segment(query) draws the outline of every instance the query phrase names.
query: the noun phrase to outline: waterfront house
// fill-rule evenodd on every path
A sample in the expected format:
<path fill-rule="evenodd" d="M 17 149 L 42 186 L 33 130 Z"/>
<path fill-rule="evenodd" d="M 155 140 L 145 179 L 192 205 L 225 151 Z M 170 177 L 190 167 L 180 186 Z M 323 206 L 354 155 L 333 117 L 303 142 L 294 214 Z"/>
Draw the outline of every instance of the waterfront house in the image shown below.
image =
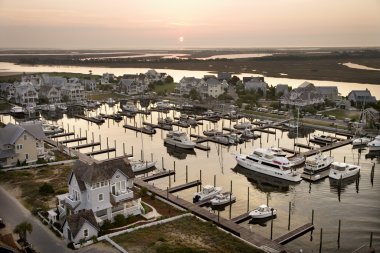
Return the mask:
<path fill-rule="evenodd" d="M 61 95 L 63 100 L 65 96 L 68 100 L 69 101 L 80 102 L 84 100 L 85 98 L 85 94 L 84 87 L 79 81 L 79 79 L 75 78 L 70 78 L 68 83 L 64 84 L 62 88 L 61 89 Z"/>
<path fill-rule="evenodd" d="M 38 91 L 40 88 L 42 84 L 42 79 L 40 75 L 34 75 L 23 73 L 23 75 L 21 77 L 21 82 L 29 82 L 33 84 L 34 88 Z"/>
<path fill-rule="evenodd" d="M 284 95 L 288 95 L 289 91 L 289 86 L 286 84 L 278 84 L 275 89 L 275 95 L 280 97 Z"/>
<path fill-rule="evenodd" d="M 15 85 L 15 92 L 14 99 L 15 97 L 15 102 L 22 105 L 33 104 L 37 104 L 38 100 L 38 93 L 31 82 L 22 82 L 20 83 Z"/>
<path fill-rule="evenodd" d="M 98 224 L 102 224 L 104 220 L 113 220 L 116 215 L 121 214 L 126 217 L 130 215 L 139 215 L 143 210 L 140 197 L 136 196 L 133 190 L 133 186 L 134 174 L 129 163 L 127 158 L 117 158 L 104 161 L 97 161 L 90 164 L 79 160 L 74 163 L 72 171 L 68 179 L 68 188 L 69 192 L 65 194 L 57 196 L 59 205 L 58 206 L 59 215 L 60 219 L 66 216 L 68 217 L 73 214 L 77 214 L 82 210 L 92 210 Z"/>
<path fill-rule="evenodd" d="M 0 96 L 6 98 L 8 97 L 9 91 L 9 87 L 13 84 L 9 83 L 0 83 Z"/>
<path fill-rule="evenodd" d="M 140 85 L 136 80 L 135 78 L 131 79 L 124 79 L 124 78 L 119 81 L 119 86 L 120 92 L 124 92 L 123 93 L 132 95 L 137 94 L 144 92 L 144 86 Z"/>
<path fill-rule="evenodd" d="M 106 72 L 108 73 L 103 73 L 101 78 L 100 80 L 100 84 L 104 85 L 109 84 L 116 78 L 114 74 L 110 73 Z"/>
<path fill-rule="evenodd" d="M 363 90 L 353 90 L 349 93 L 347 97 L 349 101 L 357 106 L 366 103 L 376 103 L 376 97 L 374 96 L 372 96 L 371 92 L 367 89 Z"/>
<path fill-rule="evenodd" d="M 164 82 L 166 77 L 167 77 L 167 74 L 165 73 L 160 73 L 153 69 L 149 70 L 145 73 L 146 74 L 144 75 L 148 78 L 149 82 L 156 82 L 160 81 Z"/>
<path fill-rule="evenodd" d="M 28 121 L 30 122 L 24 122 L 20 123 L 20 126 L 26 130 L 26 132 L 30 133 L 34 138 L 36 141 L 36 146 L 37 155 L 38 157 L 42 157 L 44 156 L 46 152 L 45 151 L 44 141 L 46 138 L 46 136 L 43 130 L 42 123 L 37 121 L 36 122 L 32 121 Z"/>
<path fill-rule="evenodd" d="M 329 99 L 333 101 L 337 99 L 338 99 L 339 94 L 338 92 L 338 88 L 335 86 L 315 86 L 316 90 L 326 99 L 326 98 Z"/>
<path fill-rule="evenodd" d="M 53 86 L 57 88 L 57 89 L 61 89 L 67 82 L 67 79 L 63 77 L 55 76 L 51 76 L 48 74 L 42 74 L 41 77 L 41 87 L 42 85 Z"/>
<path fill-rule="evenodd" d="M 264 81 L 264 77 L 252 77 L 248 78 L 243 78 L 244 87 L 246 91 L 253 91 L 257 92 L 261 91 L 264 97 L 266 97 L 266 93 L 268 88 L 268 84 Z"/>
<path fill-rule="evenodd" d="M 81 79 L 80 82 L 84 87 L 85 90 L 88 91 L 95 91 L 97 87 L 97 83 L 96 80 L 93 80 Z"/>
<path fill-rule="evenodd" d="M 323 104 L 325 102 L 324 97 L 323 97 L 312 83 L 306 81 L 303 83 L 298 87 L 292 90 L 286 95 L 284 95 L 280 98 L 281 104 L 286 105 L 300 107 Z"/>
<path fill-rule="evenodd" d="M 225 80 L 227 81 L 231 79 L 232 75 L 232 73 L 226 72 L 218 72 L 217 75 L 217 79 L 220 80 Z"/>
<path fill-rule="evenodd" d="M 205 81 L 206 80 L 201 80 L 198 85 L 198 90 L 201 94 L 201 95 L 205 97 L 207 96 L 216 98 L 222 94 L 224 93 L 224 87 L 222 83 L 218 79 L 214 78 L 210 78 Z"/>
<path fill-rule="evenodd" d="M 50 104 L 54 103 L 58 103 L 61 102 L 61 90 L 53 86 L 44 85 L 40 87 L 39 93 L 39 97 L 44 98 L 46 98 Z"/>
<path fill-rule="evenodd" d="M 63 235 L 67 240 L 77 244 L 81 242 L 86 241 L 93 238 L 94 236 L 97 237 L 100 230 L 99 226 L 92 210 L 82 210 L 77 213 L 67 216 L 63 224 L 62 229 Z"/>
<path fill-rule="evenodd" d="M 188 95 L 192 89 L 197 89 L 198 84 L 201 82 L 201 79 L 200 79 L 193 77 L 183 77 L 177 85 L 176 84 L 175 92 L 180 95 Z"/>
<path fill-rule="evenodd" d="M 37 162 L 38 153 L 43 147 L 43 142 L 41 147 L 40 141 L 42 137 L 37 135 L 38 139 L 34 136 L 33 131 L 30 132 L 21 126 L 9 123 L 4 127 L 0 129 L 0 167 L 9 167 L 17 165 L 17 163 L 21 163 L 32 164 Z"/>

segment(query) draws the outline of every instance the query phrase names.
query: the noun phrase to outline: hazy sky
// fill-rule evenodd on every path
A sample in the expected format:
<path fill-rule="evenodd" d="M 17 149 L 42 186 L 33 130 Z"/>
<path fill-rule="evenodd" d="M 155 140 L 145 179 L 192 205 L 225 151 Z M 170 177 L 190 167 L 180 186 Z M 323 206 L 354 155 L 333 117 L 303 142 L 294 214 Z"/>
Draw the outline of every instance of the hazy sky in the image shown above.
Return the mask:
<path fill-rule="evenodd" d="M 0 47 L 15 48 L 165 48 L 212 47 L 243 47 L 354 46 L 380 46 L 380 0 L 61 0 L 0 0 Z"/>

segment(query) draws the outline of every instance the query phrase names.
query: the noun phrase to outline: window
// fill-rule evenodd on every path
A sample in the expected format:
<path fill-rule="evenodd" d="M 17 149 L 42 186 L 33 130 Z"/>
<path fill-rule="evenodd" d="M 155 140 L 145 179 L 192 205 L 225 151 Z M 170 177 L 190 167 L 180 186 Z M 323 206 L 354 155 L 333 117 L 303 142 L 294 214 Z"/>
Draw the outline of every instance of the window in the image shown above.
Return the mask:
<path fill-rule="evenodd" d="M 36 147 L 38 148 L 39 147 L 39 143 L 37 141 L 36 143 Z"/>
<path fill-rule="evenodd" d="M 29 158 L 29 154 L 25 154 L 25 159 L 28 160 Z"/>
<path fill-rule="evenodd" d="M 24 140 L 27 140 L 27 136 L 28 135 L 24 134 Z"/>
<path fill-rule="evenodd" d="M 103 194 L 99 194 L 98 197 L 99 201 L 103 201 Z"/>
<path fill-rule="evenodd" d="M 16 150 L 22 150 L 23 146 L 22 144 L 17 144 L 16 146 Z"/>
<path fill-rule="evenodd" d="M 88 237 L 88 229 L 84 229 L 83 233 L 84 231 L 84 237 Z"/>

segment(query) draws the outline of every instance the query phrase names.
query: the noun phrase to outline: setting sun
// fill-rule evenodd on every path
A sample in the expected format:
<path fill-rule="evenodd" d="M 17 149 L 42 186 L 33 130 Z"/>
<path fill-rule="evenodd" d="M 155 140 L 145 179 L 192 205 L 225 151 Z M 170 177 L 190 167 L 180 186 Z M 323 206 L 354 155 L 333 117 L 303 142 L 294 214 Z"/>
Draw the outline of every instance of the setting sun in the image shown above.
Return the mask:
<path fill-rule="evenodd" d="M 179 39 L 179 42 L 183 43 L 182 42 L 184 41 L 184 37 L 180 36 L 182 37 L 179 37 L 178 41 Z"/>

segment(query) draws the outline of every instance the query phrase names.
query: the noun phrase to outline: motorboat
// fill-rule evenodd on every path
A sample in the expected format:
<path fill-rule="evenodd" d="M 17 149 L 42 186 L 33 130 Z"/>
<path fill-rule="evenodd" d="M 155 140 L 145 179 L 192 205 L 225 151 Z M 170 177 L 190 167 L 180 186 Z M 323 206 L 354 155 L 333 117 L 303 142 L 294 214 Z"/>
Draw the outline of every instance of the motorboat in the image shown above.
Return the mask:
<path fill-rule="evenodd" d="M 131 102 L 128 102 L 122 106 L 122 109 L 127 112 L 137 113 L 138 111 L 137 107 Z"/>
<path fill-rule="evenodd" d="M 328 143 L 332 143 L 337 141 L 338 140 L 332 137 L 333 136 L 328 135 L 320 134 L 322 135 L 316 134 L 313 135 L 315 141 L 319 142 Z"/>
<path fill-rule="evenodd" d="M 235 141 L 227 136 L 226 135 L 222 135 L 216 134 L 218 135 L 214 135 L 213 138 L 215 141 L 224 145 L 231 145 L 235 144 Z"/>
<path fill-rule="evenodd" d="M 248 127 L 246 130 L 245 128 L 242 132 L 242 137 L 246 139 L 256 139 L 262 136 L 258 134 L 256 134 L 250 129 Z"/>
<path fill-rule="evenodd" d="M 116 104 L 116 101 L 111 97 L 107 99 L 106 102 L 108 105 L 112 105 Z"/>
<path fill-rule="evenodd" d="M 284 152 L 281 148 L 271 147 L 269 148 L 271 152 L 272 151 L 275 156 L 281 157 L 285 157 L 287 155 L 286 152 Z"/>
<path fill-rule="evenodd" d="M 156 165 L 156 161 L 150 161 L 134 160 L 130 160 L 129 162 L 131 166 L 133 172 L 135 173 L 144 171 L 149 169 L 155 166 Z"/>
<path fill-rule="evenodd" d="M 188 124 L 190 124 L 190 126 L 195 127 L 199 124 L 198 123 L 195 119 L 191 118 L 190 117 L 187 121 Z"/>
<path fill-rule="evenodd" d="M 318 154 L 314 156 L 315 157 L 311 159 L 307 159 L 305 162 L 304 173 L 308 175 L 313 175 L 325 170 L 327 170 L 330 166 L 332 162 L 333 164 L 334 159 L 333 157 L 324 155 L 322 153 L 318 153 Z"/>
<path fill-rule="evenodd" d="M 250 122 L 244 122 L 236 124 L 233 126 L 235 129 L 248 129 L 252 128 L 252 123 Z"/>
<path fill-rule="evenodd" d="M 180 114 L 179 118 L 180 120 L 184 120 L 185 121 L 189 119 L 189 116 L 186 114 Z"/>
<path fill-rule="evenodd" d="M 368 143 L 367 146 L 369 147 L 369 151 L 380 151 L 380 135 L 379 135 L 377 136 L 376 136 L 374 140 Z"/>
<path fill-rule="evenodd" d="M 333 162 L 331 165 L 330 174 L 329 172 L 329 177 L 336 180 L 348 178 L 357 175 L 360 171 L 361 167 L 360 166 L 344 163 L 337 162 Z"/>
<path fill-rule="evenodd" d="M 162 110 L 168 110 L 172 108 L 172 106 L 169 101 L 170 100 L 164 100 L 156 102 L 156 105 L 157 109 Z"/>
<path fill-rule="evenodd" d="M 305 157 L 299 154 L 296 154 L 290 157 L 288 157 L 288 160 L 292 163 L 294 168 L 296 168 L 304 164 L 306 159 L 305 158 Z"/>
<path fill-rule="evenodd" d="M 159 123 L 157 124 L 159 128 L 170 131 L 174 129 L 173 128 L 171 124 L 161 123 Z"/>
<path fill-rule="evenodd" d="M 215 187 L 211 185 L 205 185 L 204 187 L 203 185 L 202 191 L 199 192 L 194 195 L 193 199 L 193 203 L 214 198 L 217 195 L 221 193 L 222 189 L 221 187 Z"/>
<path fill-rule="evenodd" d="M 175 122 L 176 124 L 177 125 L 181 127 L 187 128 L 191 126 L 190 125 L 187 121 L 183 120 L 179 120 Z"/>
<path fill-rule="evenodd" d="M 46 135 L 52 135 L 64 132 L 64 129 L 56 125 L 49 124 L 45 122 L 42 122 L 42 127 L 43 131 L 45 134 Z"/>
<path fill-rule="evenodd" d="M 185 149 L 193 149 L 195 146 L 197 144 L 188 139 L 186 133 L 179 131 L 169 131 L 167 134 L 166 138 L 164 139 L 164 143 L 168 144 Z"/>
<path fill-rule="evenodd" d="M 67 106 L 64 104 L 58 104 L 56 107 L 58 110 L 65 111 L 67 110 Z"/>
<path fill-rule="evenodd" d="M 227 134 L 227 138 L 228 138 L 230 143 L 234 145 L 237 144 L 242 143 L 245 141 L 241 139 L 237 134 L 233 133 L 232 133 L 228 135 Z"/>
<path fill-rule="evenodd" d="M 288 123 L 284 123 L 283 125 L 288 128 L 291 129 L 297 129 L 299 127 L 297 123 L 294 123 L 290 122 Z"/>
<path fill-rule="evenodd" d="M 155 128 L 151 127 L 153 126 L 147 125 L 143 125 L 142 130 L 144 133 L 151 134 L 155 134 L 156 132 Z"/>
<path fill-rule="evenodd" d="M 250 212 L 249 215 L 252 218 L 257 219 L 266 218 L 274 216 L 276 216 L 277 212 L 277 210 L 267 206 L 268 205 L 262 204 L 264 205 L 261 205 L 257 208 Z"/>
<path fill-rule="evenodd" d="M 161 124 L 159 123 L 164 124 L 172 124 L 173 122 L 173 120 L 169 117 L 165 117 L 167 118 L 158 118 L 158 123 Z"/>
<path fill-rule="evenodd" d="M 371 143 L 372 139 L 368 137 L 361 137 L 353 139 L 352 144 L 354 149 L 356 147 L 366 146 L 370 141 Z"/>
<path fill-rule="evenodd" d="M 204 135 L 209 137 L 212 136 L 224 134 L 222 132 L 217 130 L 218 129 L 209 129 L 211 130 L 207 130 L 203 131 L 203 133 Z"/>
<path fill-rule="evenodd" d="M 299 174 L 294 169 L 294 163 L 290 162 L 286 157 L 276 156 L 270 149 L 256 148 L 252 153 L 248 155 L 240 154 L 235 154 L 235 158 L 238 164 L 243 167 L 254 171 L 274 177 L 279 178 L 293 182 L 300 182 L 302 179 Z"/>
<path fill-rule="evenodd" d="M 90 117 L 88 118 L 91 119 L 94 123 L 99 124 L 101 124 L 105 122 L 105 119 L 100 115 L 96 116 Z"/>
<path fill-rule="evenodd" d="M 236 196 L 229 194 L 218 194 L 210 201 L 212 206 L 220 206 L 228 204 L 232 202 L 236 201 Z"/>

